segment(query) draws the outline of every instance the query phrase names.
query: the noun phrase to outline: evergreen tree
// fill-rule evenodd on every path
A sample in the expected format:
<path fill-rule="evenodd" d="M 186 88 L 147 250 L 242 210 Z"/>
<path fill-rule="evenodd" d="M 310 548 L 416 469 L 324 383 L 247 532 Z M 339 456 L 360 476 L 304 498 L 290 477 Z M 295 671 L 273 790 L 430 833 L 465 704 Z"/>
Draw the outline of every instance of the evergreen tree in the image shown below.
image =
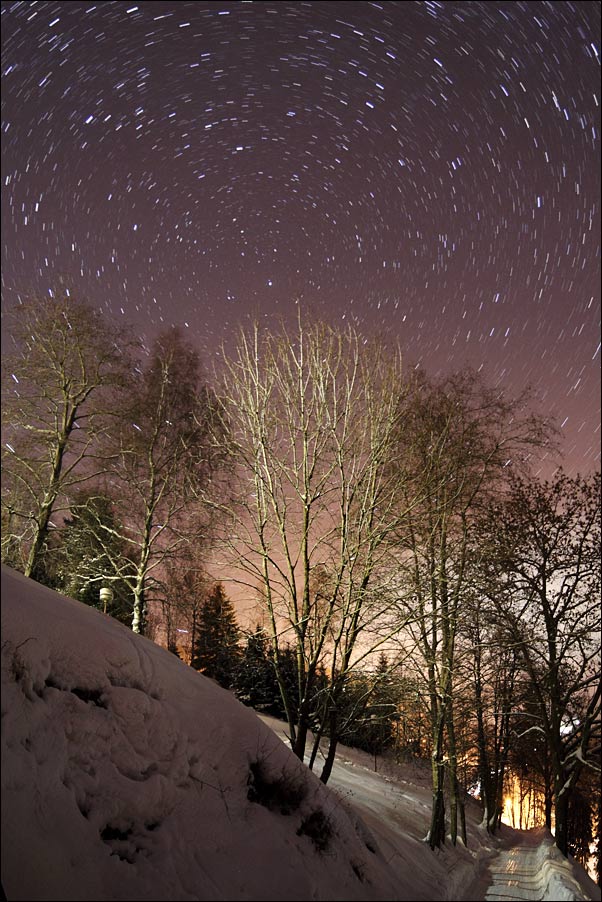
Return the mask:
<path fill-rule="evenodd" d="M 241 654 L 233 685 L 237 697 L 246 705 L 280 719 L 287 719 L 280 686 L 277 679 L 270 639 L 264 629 L 257 625 L 256 630 L 248 635 L 246 646 Z M 293 712 L 298 711 L 298 676 L 296 655 L 294 646 L 290 644 L 279 647 L 279 664 L 278 669 L 288 700 Z M 326 688 L 327 680 L 324 668 L 320 666 L 316 674 L 315 687 L 309 716 L 312 728 L 317 729 L 318 725 L 317 711 L 319 706 L 319 698 Z"/>
<path fill-rule="evenodd" d="M 126 560 L 124 544 L 119 537 L 119 526 L 116 520 L 111 499 L 102 493 L 90 494 L 81 494 L 71 506 L 71 516 L 65 519 L 53 560 L 52 587 L 64 594 L 104 611 L 124 623 L 130 623 L 133 598 L 125 582 L 117 575 Z M 111 588 L 112 596 L 108 602 L 100 600 L 100 588 Z"/>
<path fill-rule="evenodd" d="M 371 695 L 371 681 L 369 675 L 363 672 L 352 670 L 346 675 L 338 706 L 340 724 L 339 729 L 341 741 L 350 746 L 372 752 L 372 744 L 367 728 L 369 721 L 367 710 Z"/>
<path fill-rule="evenodd" d="M 398 691 L 390 671 L 390 666 L 385 655 L 381 653 L 375 673 L 371 673 L 350 671 L 346 676 L 344 688 L 339 701 L 339 716 L 341 739 L 347 744 L 374 754 L 380 754 L 394 744 L 394 727 L 398 719 Z"/>
<path fill-rule="evenodd" d="M 380 754 L 394 744 L 394 728 L 398 718 L 397 702 L 394 683 L 386 655 L 381 652 L 373 681 L 373 687 L 371 697 L 368 705 L 369 723 L 369 740 L 374 754 Z"/>
<path fill-rule="evenodd" d="M 214 679 L 224 688 L 231 688 L 234 682 L 241 655 L 239 644 L 240 634 L 233 605 L 225 593 L 222 584 L 217 582 L 202 605 L 197 633 L 192 651 L 191 666 L 205 675 Z"/>
<path fill-rule="evenodd" d="M 267 634 L 258 624 L 255 631 L 248 635 L 246 644 L 237 669 L 234 688 L 237 697 L 246 705 L 258 710 L 278 716 L 282 716 L 282 703 L 274 668 L 269 653 L 269 642 Z"/>

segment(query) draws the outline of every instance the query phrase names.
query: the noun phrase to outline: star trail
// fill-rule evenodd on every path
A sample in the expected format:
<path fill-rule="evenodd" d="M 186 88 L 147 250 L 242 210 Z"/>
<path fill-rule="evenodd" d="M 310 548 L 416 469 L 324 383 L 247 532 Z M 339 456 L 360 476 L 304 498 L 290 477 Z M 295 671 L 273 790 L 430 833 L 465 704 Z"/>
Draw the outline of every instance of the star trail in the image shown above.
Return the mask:
<path fill-rule="evenodd" d="M 543 413 L 554 415 L 562 427 L 567 470 L 585 472 L 599 465 L 600 165 L 600 3 L 588 2 L 156 2 L 2 2 L 3 311 L 26 293 L 51 291 L 61 280 L 113 317 L 127 319 L 146 335 L 175 322 L 209 354 L 249 315 L 290 318 L 299 300 L 318 317 L 399 338 L 410 360 L 437 374 L 468 365 L 485 370 L 490 383 L 517 392 L 531 383 Z"/>

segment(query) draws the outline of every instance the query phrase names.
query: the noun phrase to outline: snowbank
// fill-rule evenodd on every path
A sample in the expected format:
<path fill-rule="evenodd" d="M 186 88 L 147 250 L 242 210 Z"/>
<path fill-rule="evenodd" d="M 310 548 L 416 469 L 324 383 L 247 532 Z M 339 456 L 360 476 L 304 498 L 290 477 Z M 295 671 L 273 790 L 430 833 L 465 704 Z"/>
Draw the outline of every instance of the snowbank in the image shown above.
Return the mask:
<path fill-rule="evenodd" d="M 177 658 L 95 610 L 61 596 L 4 567 L 2 571 L 2 877 L 8 900 L 218 900 L 397 899 L 393 873 L 366 827 L 294 757 L 275 734 L 227 692 L 181 663 Z"/>

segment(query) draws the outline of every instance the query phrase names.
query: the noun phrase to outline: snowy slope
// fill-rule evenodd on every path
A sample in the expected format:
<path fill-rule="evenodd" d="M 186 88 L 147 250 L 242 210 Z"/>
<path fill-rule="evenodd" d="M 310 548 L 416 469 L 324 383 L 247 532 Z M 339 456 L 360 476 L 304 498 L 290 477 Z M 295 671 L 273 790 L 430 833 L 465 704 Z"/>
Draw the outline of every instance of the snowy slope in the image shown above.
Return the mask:
<path fill-rule="evenodd" d="M 319 783 L 258 717 L 211 681 L 197 674 L 169 653 L 93 609 L 63 597 L 3 567 L 2 603 L 2 879 L 8 899 L 131 899 L 135 900 L 238 899 L 394 899 L 394 875 L 368 834 L 345 809 L 340 800 Z"/>
<path fill-rule="evenodd" d="M 332 792 L 299 762 L 276 734 L 284 725 L 271 721 L 267 725 L 213 682 L 197 674 L 172 655 L 91 608 L 61 596 L 7 568 L 2 570 L 2 880 L 8 900 L 344 900 L 467 899 L 466 887 L 483 884 L 486 862 L 496 860 L 497 845 L 477 827 L 478 809 L 469 813 L 470 850 L 448 848 L 434 855 L 422 840 L 428 818 L 429 788 L 384 778 L 361 766 L 361 754 L 343 750 L 332 777 Z"/>

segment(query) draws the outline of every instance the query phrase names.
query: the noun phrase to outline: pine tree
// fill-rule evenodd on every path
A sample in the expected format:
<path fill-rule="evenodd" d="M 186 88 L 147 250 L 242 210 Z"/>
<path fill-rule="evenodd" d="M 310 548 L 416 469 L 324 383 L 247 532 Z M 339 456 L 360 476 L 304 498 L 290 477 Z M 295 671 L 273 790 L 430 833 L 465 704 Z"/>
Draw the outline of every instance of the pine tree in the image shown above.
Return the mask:
<path fill-rule="evenodd" d="M 372 694 L 369 704 L 370 722 L 370 737 L 373 751 L 380 754 L 394 743 L 393 729 L 398 717 L 395 689 L 389 663 L 385 654 L 381 652 L 378 662 L 374 678 Z"/>
<path fill-rule="evenodd" d="M 81 493 L 71 506 L 71 516 L 66 518 L 61 530 L 57 548 L 53 556 L 53 588 L 84 603 L 102 610 L 124 623 L 130 623 L 133 598 L 125 582 L 119 578 L 118 573 L 126 559 L 124 545 L 118 534 L 118 524 L 115 517 L 111 499 L 102 493 L 90 494 Z M 100 588 L 111 588 L 112 598 L 108 605 L 100 601 Z"/>
<path fill-rule="evenodd" d="M 372 752 L 373 748 L 369 730 L 370 718 L 366 711 L 370 701 L 372 688 L 370 675 L 364 672 L 352 670 L 346 674 L 338 703 L 339 729 L 341 739 L 346 745 Z"/>
<path fill-rule="evenodd" d="M 350 671 L 346 676 L 343 691 L 340 696 L 338 713 L 341 738 L 348 745 L 359 748 L 374 754 L 381 754 L 394 743 L 394 727 L 398 717 L 397 706 L 397 692 L 386 655 L 381 652 L 375 672 Z"/>
<path fill-rule="evenodd" d="M 239 645 L 240 633 L 232 603 L 225 593 L 222 584 L 217 582 L 203 603 L 200 614 L 198 629 L 192 653 L 191 666 L 205 675 L 214 679 L 224 688 L 229 688 L 233 685 L 241 654 Z"/>
<path fill-rule="evenodd" d="M 268 637 L 264 629 L 257 625 L 255 631 L 249 634 L 237 669 L 234 687 L 237 698 L 245 704 L 256 709 L 279 716 L 283 715 L 282 702 L 273 664 L 270 658 Z"/>

